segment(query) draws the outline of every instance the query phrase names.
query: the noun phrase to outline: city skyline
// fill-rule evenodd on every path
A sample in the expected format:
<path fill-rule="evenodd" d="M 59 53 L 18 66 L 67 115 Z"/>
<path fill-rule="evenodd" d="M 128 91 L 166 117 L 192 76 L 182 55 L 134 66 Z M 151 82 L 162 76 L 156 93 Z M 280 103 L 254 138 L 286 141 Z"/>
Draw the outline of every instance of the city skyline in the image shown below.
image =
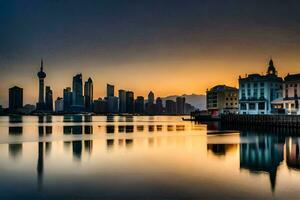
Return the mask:
<path fill-rule="evenodd" d="M 289 73 L 297 73 L 300 49 L 298 17 L 299 2 L 291 1 L 284 4 L 280 1 L 265 2 L 257 1 L 246 2 L 234 1 L 223 2 L 203 1 L 163 1 L 140 2 L 132 1 L 127 2 L 117 1 L 112 2 L 100 1 L 96 2 L 52 1 L 35 1 L 31 4 L 18 1 L 1 2 L 0 20 L 3 20 L 0 38 L 1 67 L 0 104 L 5 106 L 8 102 L 7 89 L 15 85 L 22 86 L 25 92 L 24 97 L 24 103 L 34 103 L 38 94 L 38 87 L 32 73 L 39 68 L 39 60 L 42 56 L 47 64 L 47 84 L 51 85 L 53 92 L 54 99 L 63 94 L 61 88 L 72 85 L 72 79 L 58 78 L 58 74 L 63 77 L 70 77 L 78 73 L 83 73 L 83 79 L 93 78 L 95 87 L 94 97 L 105 96 L 105 84 L 110 83 L 127 90 L 133 90 L 139 96 L 146 96 L 151 88 L 160 97 L 177 94 L 204 94 L 206 89 L 221 83 L 232 86 L 237 87 L 237 77 L 245 73 L 265 72 L 265 64 L 272 55 L 281 77 Z"/>

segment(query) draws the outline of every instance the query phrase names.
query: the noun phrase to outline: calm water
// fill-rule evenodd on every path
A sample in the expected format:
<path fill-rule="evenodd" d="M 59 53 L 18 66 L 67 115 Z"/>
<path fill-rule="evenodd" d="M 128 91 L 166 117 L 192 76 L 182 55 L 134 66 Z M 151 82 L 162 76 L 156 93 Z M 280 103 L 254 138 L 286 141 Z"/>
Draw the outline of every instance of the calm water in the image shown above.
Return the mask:
<path fill-rule="evenodd" d="M 128 117 L 78 116 L 52 116 L 40 118 L 36 117 L 0 117 L 0 199 L 12 199 L 16 198 L 25 199 L 64 199 L 160 199 L 212 199 L 216 198 L 229 199 L 300 199 L 300 158 L 299 153 L 300 137 L 272 133 L 238 132 L 223 134 L 218 134 L 217 126 L 211 125 L 197 124 L 182 121 L 180 117 Z"/>

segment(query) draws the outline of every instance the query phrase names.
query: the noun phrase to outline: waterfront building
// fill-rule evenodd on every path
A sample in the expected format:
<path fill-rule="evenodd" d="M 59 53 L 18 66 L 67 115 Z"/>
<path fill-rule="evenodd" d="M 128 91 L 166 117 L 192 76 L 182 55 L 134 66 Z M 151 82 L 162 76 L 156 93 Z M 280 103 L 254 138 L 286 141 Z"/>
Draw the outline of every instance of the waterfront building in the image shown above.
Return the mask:
<path fill-rule="evenodd" d="M 37 105 L 37 110 L 44 110 L 45 108 L 45 96 L 44 79 L 46 78 L 46 74 L 43 70 L 43 60 L 41 60 L 40 70 L 37 74 L 37 75 L 39 79 L 39 97 Z"/>
<path fill-rule="evenodd" d="M 238 89 L 233 87 L 231 87 L 224 85 L 218 85 L 211 88 L 212 89 L 206 91 L 207 105 L 206 105 L 208 113 L 215 116 L 225 113 L 237 113 L 238 111 Z"/>
<path fill-rule="evenodd" d="M 271 102 L 276 99 L 282 97 L 282 78 L 277 76 L 278 74 L 272 60 L 270 60 L 267 72 L 265 75 L 255 74 L 251 74 L 243 78 L 240 75 L 239 80 L 239 114 L 268 114 L 272 113 L 272 109 Z"/>
<path fill-rule="evenodd" d="M 144 97 L 142 96 L 138 96 L 136 100 L 135 101 L 135 113 L 142 114 L 144 113 Z"/>
<path fill-rule="evenodd" d="M 64 112 L 70 112 L 70 110 L 72 103 L 72 92 L 70 87 L 68 87 L 64 89 L 63 92 L 63 96 L 64 102 L 63 100 L 64 106 L 63 104 L 64 110 Z"/>
<path fill-rule="evenodd" d="M 45 105 L 45 110 L 49 111 L 50 112 L 54 111 L 53 110 L 53 93 L 50 87 L 51 86 L 46 86 L 45 104 L 46 106 Z"/>
<path fill-rule="evenodd" d="M 124 90 L 119 90 L 119 113 L 126 113 L 126 91 Z"/>
<path fill-rule="evenodd" d="M 106 98 L 107 104 L 107 112 L 110 113 L 118 113 L 118 101 L 119 103 L 118 97 L 113 96 L 109 96 Z"/>
<path fill-rule="evenodd" d="M 176 100 L 176 108 L 177 114 L 178 114 L 180 115 L 185 113 L 184 109 L 185 105 L 185 97 L 177 97 Z"/>
<path fill-rule="evenodd" d="M 107 107 L 107 103 L 106 101 L 101 99 L 102 98 L 98 98 L 100 99 L 94 100 L 93 105 L 93 112 L 97 114 L 104 114 L 108 111 L 106 109 Z"/>
<path fill-rule="evenodd" d="M 108 84 L 107 85 L 107 96 L 105 97 L 113 97 L 114 95 L 114 85 Z"/>
<path fill-rule="evenodd" d="M 20 112 L 23 106 L 23 88 L 22 88 L 15 86 L 11 88 L 9 88 L 9 112 L 12 113 Z"/>
<path fill-rule="evenodd" d="M 166 114 L 176 114 L 176 108 L 177 110 L 176 106 L 176 102 L 172 100 L 166 100 Z"/>
<path fill-rule="evenodd" d="M 93 98 L 93 82 L 91 78 L 90 78 L 85 82 L 84 87 L 84 93 L 85 109 L 86 111 L 90 111 L 92 110 Z"/>
<path fill-rule="evenodd" d="M 72 111 L 75 112 L 82 112 L 84 107 L 83 87 L 82 78 L 82 74 L 78 74 L 73 77 L 73 83 L 72 100 Z"/>
<path fill-rule="evenodd" d="M 62 113 L 64 110 L 64 99 L 60 97 L 58 97 L 55 102 L 55 112 L 58 113 Z"/>
<path fill-rule="evenodd" d="M 153 92 L 151 90 L 148 95 L 148 102 L 147 100 L 148 106 L 150 104 L 154 104 L 154 101 L 155 97 Z"/>
<path fill-rule="evenodd" d="M 300 104 L 300 74 L 289 74 L 284 78 L 283 89 L 283 99 L 282 104 L 283 102 L 283 108 L 285 109 L 285 113 L 288 114 L 295 114 L 299 115 L 300 113 L 299 102 Z"/>
<path fill-rule="evenodd" d="M 25 105 L 24 105 L 22 109 L 20 110 L 22 110 L 21 113 L 26 114 L 30 114 L 36 110 L 36 106 L 35 105 L 27 104 Z"/>
<path fill-rule="evenodd" d="M 185 114 L 191 114 L 191 112 L 193 112 L 197 109 L 195 107 L 188 103 L 185 103 Z"/>
<path fill-rule="evenodd" d="M 162 114 L 164 110 L 163 105 L 162 99 L 159 97 L 156 99 L 156 103 L 155 110 L 156 114 Z"/>
<path fill-rule="evenodd" d="M 134 93 L 131 91 L 126 91 L 126 113 L 128 113 L 133 114 L 134 112 Z"/>

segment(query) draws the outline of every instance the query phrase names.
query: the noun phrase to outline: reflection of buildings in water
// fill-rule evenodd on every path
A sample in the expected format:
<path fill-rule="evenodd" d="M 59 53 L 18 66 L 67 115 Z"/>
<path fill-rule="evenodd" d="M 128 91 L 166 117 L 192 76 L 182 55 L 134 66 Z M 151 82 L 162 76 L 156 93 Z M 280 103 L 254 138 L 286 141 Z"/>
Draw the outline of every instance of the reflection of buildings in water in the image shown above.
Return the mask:
<path fill-rule="evenodd" d="M 83 134 L 83 126 L 81 125 L 77 125 L 75 126 L 63 126 L 63 133 L 66 134 Z"/>
<path fill-rule="evenodd" d="M 134 131 L 134 126 L 132 125 L 126 125 L 125 128 L 125 132 L 128 133 L 133 133 Z"/>
<path fill-rule="evenodd" d="M 220 130 L 221 128 L 220 122 L 216 121 L 214 122 L 208 122 L 204 123 L 207 125 L 207 130 Z"/>
<path fill-rule="evenodd" d="M 9 123 L 22 123 L 23 121 L 23 117 L 20 115 L 10 115 L 9 118 Z"/>
<path fill-rule="evenodd" d="M 52 134 L 52 126 L 38 126 L 38 131 L 40 136 L 44 135 L 45 133 L 48 134 Z"/>
<path fill-rule="evenodd" d="M 46 132 L 46 134 L 52 134 L 52 126 L 45 126 Z"/>
<path fill-rule="evenodd" d="M 298 137 L 291 137 L 286 140 L 286 163 L 288 167 L 289 168 L 293 169 L 300 170 L 300 152 L 299 154 L 300 138 Z"/>
<path fill-rule="evenodd" d="M 148 138 L 148 145 L 151 147 L 155 146 L 154 145 L 154 138 L 152 137 L 150 138 Z"/>
<path fill-rule="evenodd" d="M 64 141 L 63 146 L 65 151 L 69 150 L 71 147 L 71 141 Z"/>
<path fill-rule="evenodd" d="M 276 183 L 276 179 L 277 169 L 281 162 L 283 161 L 284 157 L 283 149 L 284 145 L 284 140 L 277 136 L 265 135 L 253 135 L 253 136 L 245 134 L 241 133 L 241 137 L 248 137 L 250 140 L 252 136 L 253 137 L 253 141 L 257 141 L 252 143 L 244 143 L 240 145 L 240 168 L 247 169 L 254 173 L 259 172 L 265 172 L 269 173 L 272 191 L 274 191 Z"/>
<path fill-rule="evenodd" d="M 9 129 L 9 135 L 21 135 L 23 132 L 23 127 L 21 126 L 10 126 Z"/>
<path fill-rule="evenodd" d="M 46 122 L 48 123 L 52 123 L 52 116 L 51 115 L 47 115 L 46 118 Z"/>
<path fill-rule="evenodd" d="M 124 139 L 119 139 L 118 142 L 119 146 L 123 146 L 124 144 Z"/>
<path fill-rule="evenodd" d="M 167 131 L 173 131 L 174 130 L 173 125 L 167 125 Z"/>
<path fill-rule="evenodd" d="M 129 115 L 127 116 L 125 116 L 126 123 L 127 122 L 133 122 L 133 116 Z"/>
<path fill-rule="evenodd" d="M 84 143 L 84 148 L 86 153 L 90 155 L 92 153 L 93 145 L 93 140 L 85 140 Z"/>
<path fill-rule="evenodd" d="M 207 150 L 212 152 L 214 155 L 221 156 L 225 156 L 226 154 L 226 152 L 231 151 L 229 150 L 236 149 L 238 146 L 238 144 L 207 144 Z"/>
<path fill-rule="evenodd" d="M 39 142 L 38 145 L 38 154 L 37 169 L 38 189 L 41 190 L 43 185 L 43 179 L 44 163 L 44 144 L 43 142 Z"/>
<path fill-rule="evenodd" d="M 84 115 L 84 122 L 92 122 L 92 116 L 90 115 Z"/>
<path fill-rule="evenodd" d="M 114 122 L 114 116 L 112 115 L 107 115 L 106 118 L 106 122 Z"/>
<path fill-rule="evenodd" d="M 119 125 L 118 128 L 118 132 L 120 133 L 124 133 L 125 131 L 125 126 L 123 125 Z"/>
<path fill-rule="evenodd" d="M 87 134 L 93 134 L 93 126 L 89 125 L 85 125 L 84 128 L 84 133 Z"/>
<path fill-rule="evenodd" d="M 154 125 L 148 125 L 148 132 L 154 132 Z"/>
<path fill-rule="evenodd" d="M 133 145 L 133 139 L 125 139 L 125 143 L 127 148 L 130 147 L 134 146 Z"/>
<path fill-rule="evenodd" d="M 156 125 L 156 129 L 158 132 L 162 131 L 162 125 Z"/>
<path fill-rule="evenodd" d="M 144 126 L 142 125 L 137 125 L 137 131 L 139 132 L 143 132 L 144 130 Z"/>
<path fill-rule="evenodd" d="M 72 132 L 72 127 L 70 126 L 63 126 L 63 133 L 66 134 L 71 134 Z"/>
<path fill-rule="evenodd" d="M 176 131 L 184 131 L 185 130 L 185 126 L 183 125 L 176 125 Z"/>
<path fill-rule="evenodd" d="M 73 122 L 82 122 L 83 120 L 83 116 L 81 115 L 72 115 L 71 117 Z"/>
<path fill-rule="evenodd" d="M 109 150 L 113 148 L 114 144 L 114 139 L 108 139 L 106 140 L 107 146 L 108 151 Z"/>
<path fill-rule="evenodd" d="M 82 141 L 78 140 L 80 141 L 72 141 L 72 148 L 73 154 L 73 158 L 75 158 L 79 160 L 81 159 L 82 153 Z"/>
<path fill-rule="evenodd" d="M 49 155 L 51 151 L 52 147 L 52 142 L 46 142 L 45 145 L 45 151 L 47 155 Z"/>
<path fill-rule="evenodd" d="M 106 133 L 111 134 L 113 134 L 115 131 L 115 126 L 113 125 L 106 125 Z"/>
<path fill-rule="evenodd" d="M 22 148 L 23 150 L 22 146 L 23 147 L 22 143 L 18 144 L 8 144 L 8 149 L 10 158 L 16 159 L 17 158 L 22 154 Z"/>

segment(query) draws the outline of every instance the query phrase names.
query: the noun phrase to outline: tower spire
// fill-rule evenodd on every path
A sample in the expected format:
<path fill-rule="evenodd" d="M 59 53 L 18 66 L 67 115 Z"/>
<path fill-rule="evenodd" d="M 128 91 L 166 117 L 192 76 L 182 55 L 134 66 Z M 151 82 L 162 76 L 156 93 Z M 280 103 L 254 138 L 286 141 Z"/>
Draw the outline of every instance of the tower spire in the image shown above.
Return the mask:
<path fill-rule="evenodd" d="M 40 70 L 43 71 L 43 58 L 41 58 L 41 63 Z"/>

